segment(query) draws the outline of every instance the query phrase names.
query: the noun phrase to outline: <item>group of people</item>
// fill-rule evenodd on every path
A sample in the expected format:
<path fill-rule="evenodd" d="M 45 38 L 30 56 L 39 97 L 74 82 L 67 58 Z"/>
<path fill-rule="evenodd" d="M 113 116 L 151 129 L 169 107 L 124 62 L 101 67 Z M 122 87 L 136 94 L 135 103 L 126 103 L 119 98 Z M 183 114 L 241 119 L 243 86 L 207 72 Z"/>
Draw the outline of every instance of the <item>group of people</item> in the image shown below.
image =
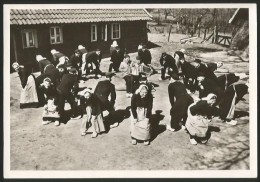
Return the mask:
<path fill-rule="evenodd" d="M 70 58 L 55 50 L 50 50 L 53 57 L 51 61 L 41 55 L 36 56 L 41 74 L 37 77 L 30 73 L 26 67 L 17 63 L 12 64 L 13 68 L 17 71 L 21 80 L 22 88 L 20 103 L 20 108 L 39 106 L 44 106 L 42 125 L 44 125 L 54 122 L 57 127 L 66 120 L 82 118 L 80 133 L 83 136 L 90 132 L 93 139 L 101 133 L 106 131 L 110 128 L 117 127 L 119 124 L 113 116 L 115 112 L 116 92 L 115 86 L 111 81 L 114 75 L 120 72 L 121 78 L 125 80 L 126 89 L 126 97 L 131 99 L 131 109 L 132 117 L 130 130 L 133 146 L 142 140 L 145 145 L 150 145 L 151 135 L 151 118 L 154 98 L 153 93 L 155 85 L 146 78 L 152 74 L 157 73 L 151 64 L 152 56 L 147 46 L 142 44 L 138 46 L 138 55 L 135 60 L 131 60 L 129 55 L 120 49 L 115 40 L 111 46 L 110 52 L 111 56 L 108 72 L 101 72 L 100 67 L 102 56 L 100 50 L 92 51 L 88 52 L 81 44 Z M 234 114 L 235 105 L 247 92 L 248 86 L 244 84 L 233 84 L 240 79 L 234 74 L 228 74 L 217 77 L 213 72 L 224 64 L 220 63 L 204 63 L 200 60 L 196 59 L 192 62 L 187 62 L 183 51 L 176 51 L 173 56 L 164 52 L 159 61 L 161 65 L 161 76 L 159 80 L 163 80 L 167 79 L 166 73 L 170 80 L 168 91 L 171 108 L 170 112 L 171 118 L 170 124 L 165 127 L 171 131 L 177 131 L 181 129 L 186 129 L 190 136 L 190 142 L 195 145 L 198 142 L 204 143 L 208 140 L 207 136 L 208 130 L 208 124 L 213 116 L 218 116 L 228 124 L 235 125 Z M 94 78 L 100 78 L 94 90 L 89 87 L 79 87 L 79 81 Z M 65 104 L 67 100 L 71 108 L 69 112 L 65 111 Z M 194 98 L 189 94 L 199 91 L 199 98 Z"/>

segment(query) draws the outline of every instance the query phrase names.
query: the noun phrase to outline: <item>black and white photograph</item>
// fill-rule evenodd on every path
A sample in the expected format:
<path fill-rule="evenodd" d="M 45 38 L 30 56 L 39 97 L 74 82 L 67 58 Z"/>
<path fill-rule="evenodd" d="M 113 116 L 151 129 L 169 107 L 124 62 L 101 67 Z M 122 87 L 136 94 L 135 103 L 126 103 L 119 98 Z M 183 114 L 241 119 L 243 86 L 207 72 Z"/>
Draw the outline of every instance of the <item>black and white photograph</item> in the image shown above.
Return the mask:
<path fill-rule="evenodd" d="M 205 178 L 257 178 L 257 37 L 256 4 L 230 4 L 78 4 L 4 4 L 4 11 L 4 147 L 4 178 L 178 178 L 191 178 L 196 177 Z"/>

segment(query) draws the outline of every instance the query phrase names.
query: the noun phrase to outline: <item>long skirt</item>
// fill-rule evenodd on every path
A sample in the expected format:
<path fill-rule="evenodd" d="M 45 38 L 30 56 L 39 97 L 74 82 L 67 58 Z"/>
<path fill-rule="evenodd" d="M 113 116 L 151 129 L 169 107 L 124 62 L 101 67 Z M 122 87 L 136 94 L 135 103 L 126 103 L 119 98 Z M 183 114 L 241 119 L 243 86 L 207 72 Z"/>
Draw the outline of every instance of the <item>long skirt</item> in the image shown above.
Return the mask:
<path fill-rule="evenodd" d="M 234 117 L 235 107 L 237 95 L 234 84 L 232 85 L 227 88 L 221 101 L 219 105 L 220 115 L 221 119 L 233 119 Z"/>
<path fill-rule="evenodd" d="M 143 141 L 150 140 L 151 136 L 151 129 L 150 120 L 146 120 L 145 118 L 147 111 L 148 110 L 142 107 L 137 107 L 137 120 L 136 124 L 132 119 L 131 123 L 131 127 L 130 129 L 131 137 L 132 137 L 139 140 L 145 140 Z"/>
<path fill-rule="evenodd" d="M 185 125 L 187 129 L 190 134 L 190 135 L 200 137 L 206 137 L 206 134 L 208 130 L 208 125 L 209 121 L 208 119 L 204 117 L 199 115 L 195 115 L 193 116 L 190 111 L 190 107 L 191 107 L 196 104 L 194 103 L 190 105 L 188 109 L 188 116 L 186 121 L 186 125 Z"/>
<path fill-rule="evenodd" d="M 30 75 L 28 78 L 26 86 L 23 89 L 22 87 L 20 98 L 20 108 L 37 107 L 38 105 L 38 99 L 37 92 L 36 88 L 35 79 L 33 75 Z"/>
<path fill-rule="evenodd" d="M 93 115 L 91 114 L 91 110 L 92 110 L 90 106 L 87 106 L 86 109 L 86 113 L 83 117 L 81 125 L 81 132 L 86 132 L 88 131 L 93 132 L 100 133 L 105 131 L 105 127 L 101 110 L 101 108 L 97 115 Z"/>

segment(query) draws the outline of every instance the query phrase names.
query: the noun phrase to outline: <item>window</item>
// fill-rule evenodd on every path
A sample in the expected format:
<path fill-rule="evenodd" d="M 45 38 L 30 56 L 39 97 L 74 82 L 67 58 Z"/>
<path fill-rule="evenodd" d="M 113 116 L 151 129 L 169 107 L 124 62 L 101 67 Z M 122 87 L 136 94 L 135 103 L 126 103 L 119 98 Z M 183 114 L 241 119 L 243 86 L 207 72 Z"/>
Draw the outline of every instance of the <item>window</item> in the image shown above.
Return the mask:
<path fill-rule="evenodd" d="M 62 31 L 61 27 L 56 26 L 54 27 L 50 27 L 50 43 L 53 44 L 58 44 L 63 43 L 63 40 Z"/>
<path fill-rule="evenodd" d="M 93 41 L 97 41 L 97 25 L 96 24 L 92 24 L 91 27 L 91 39 L 92 43 Z"/>
<path fill-rule="evenodd" d="M 111 26 L 111 38 L 114 39 L 120 39 L 120 24 L 118 23 L 113 23 Z"/>
<path fill-rule="evenodd" d="M 36 30 L 30 29 L 26 30 L 22 30 L 22 36 L 23 48 L 30 48 L 37 47 L 38 45 L 37 41 L 37 37 Z"/>
<path fill-rule="evenodd" d="M 102 27 L 101 32 L 101 36 L 103 37 L 101 37 L 103 41 L 107 41 L 107 24 L 103 24 Z"/>

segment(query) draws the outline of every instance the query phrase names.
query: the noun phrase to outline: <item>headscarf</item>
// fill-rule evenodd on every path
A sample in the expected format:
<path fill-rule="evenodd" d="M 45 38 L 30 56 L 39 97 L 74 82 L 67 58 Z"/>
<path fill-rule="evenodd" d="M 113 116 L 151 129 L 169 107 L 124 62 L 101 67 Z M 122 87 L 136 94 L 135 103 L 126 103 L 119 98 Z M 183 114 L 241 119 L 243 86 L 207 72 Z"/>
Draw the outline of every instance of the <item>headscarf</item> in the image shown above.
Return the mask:
<path fill-rule="evenodd" d="M 79 92 L 78 91 L 78 95 L 84 96 L 86 92 L 91 93 L 89 94 L 93 94 L 93 90 L 89 88 L 85 88 L 85 89 Z"/>
<path fill-rule="evenodd" d="M 215 94 L 211 93 L 207 95 L 208 96 L 201 99 L 203 100 L 207 100 L 208 101 L 214 99 L 218 98 L 217 97 Z"/>
<path fill-rule="evenodd" d="M 144 84 L 141 84 L 137 90 L 136 90 L 135 94 L 139 94 L 144 87 L 148 90 L 148 86 Z"/>

